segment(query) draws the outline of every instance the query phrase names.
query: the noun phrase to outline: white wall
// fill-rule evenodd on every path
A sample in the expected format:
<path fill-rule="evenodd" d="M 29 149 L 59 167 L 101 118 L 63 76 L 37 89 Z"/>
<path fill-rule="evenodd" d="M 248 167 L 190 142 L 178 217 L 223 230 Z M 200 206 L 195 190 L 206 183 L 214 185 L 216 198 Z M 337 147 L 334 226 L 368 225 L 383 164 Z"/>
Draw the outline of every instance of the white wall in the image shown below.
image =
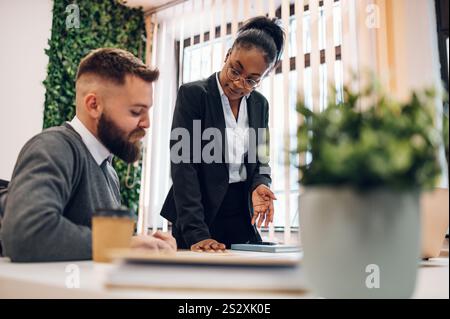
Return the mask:
<path fill-rule="evenodd" d="M 432 87 L 441 89 L 441 83 L 440 64 L 437 37 L 437 29 L 435 5 L 434 1 L 416 0 L 392 0 L 389 2 L 391 13 L 390 23 L 391 27 L 390 59 L 392 60 L 391 74 L 393 86 L 391 88 L 396 96 L 401 99 L 405 99 L 409 97 L 411 90 L 419 90 Z M 448 177 L 447 166 L 444 147 L 442 145 L 439 155 L 439 159 L 442 171 L 441 179 L 437 186 L 441 187 L 448 188 Z M 440 131 L 442 127 L 442 100 L 438 95 L 435 100 L 436 110 L 436 125 Z"/>
<path fill-rule="evenodd" d="M 52 0 L 18 0 L 12 1 L 0 0 L 0 179 L 10 180 L 13 168 L 19 152 L 28 139 L 42 130 L 45 95 L 45 89 L 42 83 L 46 76 L 46 70 L 48 59 L 44 52 L 51 34 L 52 12 Z"/>

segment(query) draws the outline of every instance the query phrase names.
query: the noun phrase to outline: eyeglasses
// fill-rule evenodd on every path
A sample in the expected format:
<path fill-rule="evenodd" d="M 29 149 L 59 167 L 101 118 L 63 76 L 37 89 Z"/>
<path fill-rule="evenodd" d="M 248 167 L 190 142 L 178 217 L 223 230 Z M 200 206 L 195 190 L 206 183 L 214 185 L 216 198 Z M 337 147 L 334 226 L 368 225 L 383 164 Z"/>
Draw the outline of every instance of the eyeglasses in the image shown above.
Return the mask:
<path fill-rule="evenodd" d="M 256 80 L 255 80 L 248 78 L 243 78 L 240 73 L 240 72 L 228 65 L 227 69 L 226 74 L 229 79 L 230 80 L 234 82 L 242 79 L 243 80 L 243 84 L 245 89 L 250 90 L 256 88 L 259 84 L 261 80 L 262 79 Z"/>

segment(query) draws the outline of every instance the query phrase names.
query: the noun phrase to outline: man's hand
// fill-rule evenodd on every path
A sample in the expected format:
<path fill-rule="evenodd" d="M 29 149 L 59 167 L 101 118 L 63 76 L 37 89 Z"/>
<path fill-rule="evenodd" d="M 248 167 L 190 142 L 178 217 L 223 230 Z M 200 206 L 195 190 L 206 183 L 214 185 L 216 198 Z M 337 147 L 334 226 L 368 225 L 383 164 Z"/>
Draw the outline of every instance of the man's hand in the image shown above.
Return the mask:
<path fill-rule="evenodd" d="M 154 233 L 151 235 L 156 238 L 164 241 L 170 245 L 175 252 L 177 249 L 177 244 L 175 238 L 169 233 L 162 232 L 158 230 Z"/>
<path fill-rule="evenodd" d="M 226 252 L 226 247 L 224 244 L 220 243 L 213 239 L 207 239 L 199 242 L 191 246 L 191 251 L 200 252 L 209 252 L 213 253 L 218 252 Z"/>
<path fill-rule="evenodd" d="M 277 200 L 270 188 L 263 184 L 261 184 L 253 191 L 252 195 L 253 215 L 251 223 L 253 226 L 257 221 L 257 228 L 261 227 L 262 223 L 264 222 L 265 227 L 268 227 L 269 223 L 273 222 L 274 211 L 273 200 Z"/>
<path fill-rule="evenodd" d="M 137 249 L 146 249 L 151 250 L 157 252 L 175 252 L 177 248 L 176 241 L 170 234 L 157 231 L 153 235 L 149 236 L 142 235 L 138 236 L 133 236 L 131 241 L 130 248 Z"/>

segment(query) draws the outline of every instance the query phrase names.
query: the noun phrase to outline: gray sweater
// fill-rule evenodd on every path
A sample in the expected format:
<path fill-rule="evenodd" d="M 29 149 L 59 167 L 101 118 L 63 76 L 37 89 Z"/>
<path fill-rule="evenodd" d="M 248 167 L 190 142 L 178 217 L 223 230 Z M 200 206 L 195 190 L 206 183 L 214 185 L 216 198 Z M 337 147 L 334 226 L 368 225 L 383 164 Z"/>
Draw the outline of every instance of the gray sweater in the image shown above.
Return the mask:
<path fill-rule="evenodd" d="M 92 259 L 91 231 L 91 218 L 94 211 L 99 208 L 115 208 L 120 205 L 120 196 L 109 189 L 105 175 L 88 150 L 78 133 L 68 124 L 45 130 L 28 141 L 21 151 L 15 166 L 7 197 L 0 235 L 4 255 L 9 257 L 13 262 L 36 262 Z M 118 190 L 119 182 L 116 175 L 115 183 Z"/>

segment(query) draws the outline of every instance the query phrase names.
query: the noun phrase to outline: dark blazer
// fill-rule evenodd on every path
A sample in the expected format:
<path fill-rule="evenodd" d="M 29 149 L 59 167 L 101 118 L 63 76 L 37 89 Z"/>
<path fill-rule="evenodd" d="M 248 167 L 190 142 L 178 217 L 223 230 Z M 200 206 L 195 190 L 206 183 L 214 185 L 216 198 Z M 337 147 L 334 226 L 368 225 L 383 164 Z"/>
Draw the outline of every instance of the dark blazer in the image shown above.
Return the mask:
<path fill-rule="evenodd" d="M 161 215 L 173 223 L 185 242 L 180 242 L 175 233 L 180 248 L 188 248 L 199 241 L 210 238 L 209 227 L 213 221 L 221 205 L 229 184 L 229 176 L 228 165 L 225 161 L 225 120 L 219 91 L 216 79 L 216 74 L 212 74 L 208 79 L 185 84 L 179 88 L 173 117 L 172 132 L 176 128 L 186 128 L 190 134 L 190 162 L 175 164 L 171 153 L 171 175 L 173 183 L 162 208 Z M 201 149 L 213 140 L 218 149 L 222 150 L 222 163 L 207 163 L 201 158 L 199 163 L 193 163 L 193 120 L 201 120 L 201 132 L 208 128 L 218 128 L 221 133 L 221 140 L 217 139 L 201 140 Z M 255 129 L 257 145 L 265 144 L 268 148 L 268 132 L 269 108 L 267 100 L 259 92 L 253 91 L 247 100 L 249 127 Z M 260 158 L 257 153 L 255 161 L 249 161 L 246 157 L 245 162 L 247 173 L 246 186 L 248 190 L 248 211 L 250 219 L 252 215 L 251 193 L 259 184 L 271 185 L 270 168 L 267 163 L 269 158 Z M 182 139 L 175 139 L 171 136 L 170 148 Z M 258 128 L 266 129 L 266 134 L 259 134 Z M 255 233 L 260 240 L 259 234 L 254 226 Z"/>

